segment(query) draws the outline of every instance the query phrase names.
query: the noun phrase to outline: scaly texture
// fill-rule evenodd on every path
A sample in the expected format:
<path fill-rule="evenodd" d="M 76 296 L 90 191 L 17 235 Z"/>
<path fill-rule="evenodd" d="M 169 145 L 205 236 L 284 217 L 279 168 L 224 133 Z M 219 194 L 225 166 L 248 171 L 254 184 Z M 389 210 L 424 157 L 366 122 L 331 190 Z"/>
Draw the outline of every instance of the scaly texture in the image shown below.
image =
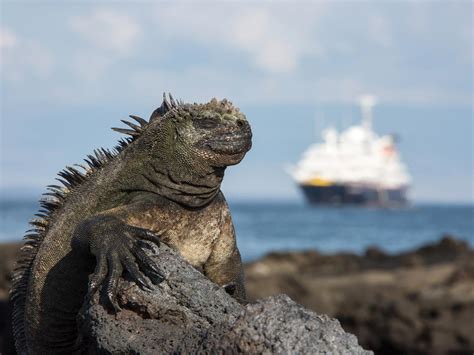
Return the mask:
<path fill-rule="evenodd" d="M 51 185 L 41 202 L 42 208 L 31 223 L 34 228 L 27 233 L 14 276 L 11 297 L 14 304 L 13 323 L 17 349 L 21 353 L 73 352 L 81 349 L 77 331 L 76 317 L 85 297 L 92 297 L 99 289 L 102 302 L 107 308 L 116 312 L 121 311 L 116 299 L 118 280 L 125 271 L 142 289 L 148 289 L 164 280 L 159 267 L 143 252 L 144 240 L 159 244 L 159 238 L 177 251 L 195 267 L 217 284 L 223 286 L 239 300 L 245 298 L 241 261 L 229 212 L 220 188 L 226 167 L 240 162 L 251 146 L 251 130 L 245 116 L 227 100 L 218 101 L 214 99 L 206 104 L 187 104 L 175 102 L 171 96 L 169 102 L 165 96 L 161 106 L 152 113 L 149 121 L 130 115 L 138 124 L 122 121 L 131 129 L 113 128 L 131 137 L 121 140 L 113 151 L 98 149 L 86 159 L 86 166 L 70 167 L 59 173 L 59 180 L 63 186 Z"/>

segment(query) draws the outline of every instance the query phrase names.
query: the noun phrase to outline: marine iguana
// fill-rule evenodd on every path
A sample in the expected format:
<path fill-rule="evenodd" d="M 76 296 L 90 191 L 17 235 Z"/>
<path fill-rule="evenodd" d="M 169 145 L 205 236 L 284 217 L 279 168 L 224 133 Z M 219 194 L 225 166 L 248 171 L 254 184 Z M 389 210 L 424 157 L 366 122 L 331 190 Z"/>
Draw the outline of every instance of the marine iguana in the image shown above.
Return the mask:
<path fill-rule="evenodd" d="M 31 223 L 35 228 L 27 232 L 19 261 L 14 275 L 11 296 L 14 305 L 13 325 L 18 353 L 69 353 L 80 351 L 81 346 L 76 325 L 76 316 L 85 299 L 99 290 L 103 306 L 117 313 L 120 309 L 117 299 L 117 283 L 124 271 L 142 288 L 147 288 L 164 280 L 158 268 L 142 249 L 151 241 L 159 245 L 160 240 L 178 251 L 192 265 L 214 282 L 226 288 L 238 300 L 245 299 L 242 265 L 229 210 L 220 188 L 226 167 L 240 162 L 251 147 L 251 128 L 244 114 L 225 99 L 221 101 L 214 99 L 205 104 L 186 104 L 165 95 L 162 105 L 152 113 L 149 121 L 132 115 L 137 124 L 123 120 L 131 129 L 112 128 L 131 137 L 122 138 L 115 150 L 98 149 L 85 160 L 84 171 L 69 166 L 58 174 L 62 186 L 52 185 L 40 202 L 42 209 Z"/>

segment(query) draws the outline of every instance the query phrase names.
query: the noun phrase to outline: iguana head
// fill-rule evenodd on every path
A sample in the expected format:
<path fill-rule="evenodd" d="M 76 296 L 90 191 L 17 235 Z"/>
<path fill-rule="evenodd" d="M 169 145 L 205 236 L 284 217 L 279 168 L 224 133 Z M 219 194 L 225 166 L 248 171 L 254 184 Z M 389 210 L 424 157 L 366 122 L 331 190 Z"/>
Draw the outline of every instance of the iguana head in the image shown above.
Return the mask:
<path fill-rule="evenodd" d="M 112 128 L 116 131 L 133 136 L 120 142 L 119 151 L 124 150 L 124 159 L 128 159 L 127 177 L 122 179 L 121 190 L 134 191 L 152 191 L 187 206 L 194 207 L 204 206 L 214 198 L 219 192 L 225 168 L 230 165 L 235 165 L 241 161 L 252 145 L 252 132 L 244 114 L 229 101 L 213 99 L 205 104 L 188 104 L 174 101 L 170 94 L 169 101 L 164 95 L 163 104 L 152 113 L 149 122 L 137 116 L 131 116 L 139 125 L 123 120 L 132 129 Z"/>
<path fill-rule="evenodd" d="M 251 147 L 252 132 L 249 124 L 244 114 L 229 101 L 225 99 L 221 101 L 214 99 L 205 104 L 192 104 L 176 103 L 172 98 L 170 104 L 165 98 L 162 106 L 153 112 L 149 124 L 173 129 L 167 143 L 173 147 L 176 154 L 186 154 L 188 159 L 194 159 L 207 162 L 211 167 L 223 167 L 239 163 Z"/>
<path fill-rule="evenodd" d="M 174 101 L 170 95 L 169 101 L 165 96 L 161 106 L 152 113 L 149 122 L 137 116 L 132 116 L 140 125 L 124 121 L 131 129 L 113 128 L 114 130 L 133 136 L 120 144 L 119 149 L 125 149 L 124 155 L 130 159 L 129 171 L 134 177 L 123 179 L 123 183 L 122 190 L 131 190 L 153 191 L 174 201 L 193 207 L 203 206 L 210 201 L 218 194 L 226 167 L 240 162 L 251 147 L 252 132 L 245 115 L 225 99 L 220 101 L 213 99 L 205 104 L 187 104 Z"/>

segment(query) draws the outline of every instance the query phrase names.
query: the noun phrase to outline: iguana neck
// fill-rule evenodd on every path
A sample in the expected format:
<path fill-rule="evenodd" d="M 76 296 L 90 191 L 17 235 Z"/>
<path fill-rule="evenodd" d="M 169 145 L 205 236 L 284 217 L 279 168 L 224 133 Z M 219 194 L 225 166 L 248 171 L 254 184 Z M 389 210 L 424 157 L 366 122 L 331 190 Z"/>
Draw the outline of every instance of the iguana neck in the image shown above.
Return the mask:
<path fill-rule="evenodd" d="M 182 166 L 170 166 L 162 165 L 160 161 L 150 162 L 150 170 L 148 177 L 153 175 L 157 180 L 148 179 L 154 186 L 156 192 L 161 195 L 171 200 L 186 206 L 195 208 L 204 206 L 213 200 L 220 190 L 220 186 L 224 175 L 224 167 L 218 171 L 210 171 L 203 175 L 198 175 L 190 168 Z"/>
<path fill-rule="evenodd" d="M 172 135 L 173 128 L 164 126 L 158 134 L 160 138 L 155 138 L 150 148 L 149 144 L 145 145 L 151 152 L 147 159 L 144 159 L 140 169 L 139 177 L 137 181 L 145 191 L 151 191 L 187 207 L 196 208 L 204 206 L 211 202 L 219 192 L 224 175 L 225 167 L 212 167 L 208 165 L 204 158 L 200 157 L 187 146 L 174 141 L 176 138 Z"/>

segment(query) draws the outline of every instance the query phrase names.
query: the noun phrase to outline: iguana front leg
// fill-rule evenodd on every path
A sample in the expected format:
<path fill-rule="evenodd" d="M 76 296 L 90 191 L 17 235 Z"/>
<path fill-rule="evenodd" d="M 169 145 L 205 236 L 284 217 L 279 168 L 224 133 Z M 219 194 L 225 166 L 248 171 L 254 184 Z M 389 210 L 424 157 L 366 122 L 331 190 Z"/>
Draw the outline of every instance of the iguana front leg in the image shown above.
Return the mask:
<path fill-rule="evenodd" d="M 79 248 L 94 255 L 97 261 L 95 271 L 89 278 L 88 297 L 92 297 L 97 290 L 103 285 L 102 294 L 116 312 L 120 310 L 117 300 L 117 283 L 125 269 L 137 284 L 144 289 L 151 289 L 150 279 L 153 284 L 158 284 L 164 279 L 157 266 L 151 258 L 143 251 L 144 241 L 150 241 L 159 246 L 160 242 L 159 238 L 149 230 L 129 225 L 125 223 L 117 217 L 108 215 L 97 215 L 84 221 L 77 226 L 72 239 L 72 248 Z"/>

